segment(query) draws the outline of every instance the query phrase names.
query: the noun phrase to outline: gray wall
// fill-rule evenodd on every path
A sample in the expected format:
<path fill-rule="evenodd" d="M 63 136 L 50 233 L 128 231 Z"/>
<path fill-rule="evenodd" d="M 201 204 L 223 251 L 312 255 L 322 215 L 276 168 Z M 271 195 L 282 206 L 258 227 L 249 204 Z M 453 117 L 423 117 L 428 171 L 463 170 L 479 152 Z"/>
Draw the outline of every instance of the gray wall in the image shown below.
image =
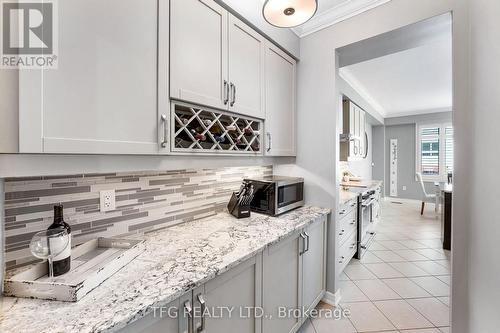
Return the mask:
<path fill-rule="evenodd" d="M 420 184 L 415 180 L 416 164 L 416 127 L 414 123 L 405 125 L 385 126 L 385 147 L 386 151 L 390 151 L 390 140 L 394 138 L 398 140 L 398 198 L 421 200 L 423 196 Z M 390 162 L 390 154 L 386 154 L 385 159 L 385 176 L 387 181 L 390 181 L 390 170 L 389 166 Z M 427 193 L 434 193 L 434 187 L 433 182 L 424 184 L 426 184 Z M 390 190 L 389 186 L 385 186 L 385 195 L 389 197 Z M 406 186 L 406 190 L 403 190 L 403 186 Z"/>
<path fill-rule="evenodd" d="M 500 228 L 500 216 L 498 212 L 498 187 L 500 183 L 500 175 L 498 171 L 500 166 L 499 142 L 498 138 L 500 119 L 500 86 L 497 81 L 500 76 L 500 44 L 497 39 L 500 34 L 500 21 L 497 16 L 500 11 L 500 0 L 470 0 L 471 37 L 470 53 L 471 59 L 470 80 L 465 80 L 470 86 L 468 112 L 471 119 L 458 119 L 455 123 L 459 125 L 457 132 L 461 139 L 458 143 L 460 160 L 457 166 L 470 166 L 466 173 L 459 175 L 455 174 L 456 181 L 461 181 L 463 176 L 470 179 L 470 183 L 460 183 L 461 188 L 454 187 L 454 202 L 465 193 L 467 201 L 470 205 L 463 216 L 461 204 L 453 206 L 454 229 L 458 218 L 468 218 L 468 230 L 462 230 L 469 238 L 469 246 L 468 293 L 470 301 L 468 305 L 470 322 L 467 332 L 498 332 L 500 325 L 500 288 L 499 284 L 500 268 L 499 252 Z M 454 250 L 467 245 L 455 240 Z M 471 147 L 460 145 L 468 142 Z M 462 333 L 454 330 L 453 333 Z"/>
<path fill-rule="evenodd" d="M 416 166 L 416 124 L 448 122 L 452 122 L 452 112 L 441 112 L 437 113 L 391 118 L 385 118 L 385 126 L 376 127 L 373 143 L 374 158 L 379 162 L 375 164 L 374 173 L 378 175 L 383 174 L 387 183 L 390 181 L 389 164 L 390 155 L 388 153 L 391 139 L 398 139 L 398 198 L 421 200 L 423 196 L 420 184 L 415 180 Z M 427 194 L 435 193 L 434 182 L 425 182 Z M 389 186 L 385 186 L 385 195 L 389 196 Z M 383 156 L 384 163 L 381 165 L 381 156 Z M 407 190 L 402 190 L 405 185 Z"/>

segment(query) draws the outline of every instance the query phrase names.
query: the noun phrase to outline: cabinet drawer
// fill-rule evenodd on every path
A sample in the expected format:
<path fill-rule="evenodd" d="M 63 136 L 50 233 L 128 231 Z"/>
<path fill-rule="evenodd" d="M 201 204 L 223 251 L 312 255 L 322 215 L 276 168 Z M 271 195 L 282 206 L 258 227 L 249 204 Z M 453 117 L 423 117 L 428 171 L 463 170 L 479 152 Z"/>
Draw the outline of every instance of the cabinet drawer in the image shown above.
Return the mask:
<path fill-rule="evenodd" d="M 339 254 L 337 257 L 337 262 L 340 267 L 339 272 L 341 272 L 350 261 L 356 252 L 357 251 L 356 247 L 357 243 L 357 233 L 353 232 L 339 248 Z"/>
<path fill-rule="evenodd" d="M 338 241 L 341 247 L 349 238 L 350 238 L 352 233 L 357 231 L 356 219 L 355 218 L 353 219 L 343 219 L 339 225 L 338 232 Z"/>
<path fill-rule="evenodd" d="M 343 219 L 343 218 L 354 210 L 357 206 L 357 198 L 354 198 L 341 205 L 339 205 L 339 219 Z"/>

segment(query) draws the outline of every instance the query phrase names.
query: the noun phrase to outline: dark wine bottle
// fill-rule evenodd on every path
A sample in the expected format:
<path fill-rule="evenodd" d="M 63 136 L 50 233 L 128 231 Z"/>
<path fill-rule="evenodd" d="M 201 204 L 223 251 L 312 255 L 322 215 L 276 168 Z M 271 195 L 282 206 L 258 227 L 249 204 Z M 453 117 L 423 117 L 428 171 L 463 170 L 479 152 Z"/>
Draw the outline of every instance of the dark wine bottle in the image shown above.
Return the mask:
<path fill-rule="evenodd" d="M 54 276 L 58 276 L 68 272 L 70 270 L 71 262 L 71 226 L 64 221 L 63 212 L 63 204 L 58 205 L 54 206 L 54 220 L 52 224 L 48 227 L 49 231 L 51 229 L 61 228 L 66 229 L 69 235 L 69 243 L 67 249 L 60 254 L 54 257 L 53 262 L 53 268 Z"/>

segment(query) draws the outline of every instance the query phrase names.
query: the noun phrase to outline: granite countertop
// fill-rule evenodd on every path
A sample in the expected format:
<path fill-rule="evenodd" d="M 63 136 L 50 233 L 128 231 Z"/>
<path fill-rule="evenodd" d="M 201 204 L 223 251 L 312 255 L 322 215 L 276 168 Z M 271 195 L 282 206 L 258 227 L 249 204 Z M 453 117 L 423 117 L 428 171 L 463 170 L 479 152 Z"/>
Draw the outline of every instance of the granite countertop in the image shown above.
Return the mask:
<path fill-rule="evenodd" d="M 363 180 L 359 182 L 342 182 L 340 187 L 339 194 L 339 204 L 341 205 L 358 196 L 360 192 L 366 190 L 370 189 L 375 188 L 382 185 L 383 181 L 373 180 Z"/>
<path fill-rule="evenodd" d="M 0 302 L 0 332 L 48 332 L 52 333 L 110 332 L 116 331 L 152 312 L 154 306 L 164 306 L 194 288 L 250 258 L 269 245 L 276 243 L 302 228 L 314 222 L 317 218 L 329 214 L 331 210 L 314 207 L 303 207 L 277 217 L 271 217 L 253 213 L 250 218 L 238 220 L 228 213 L 221 213 L 208 218 L 175 226 L 144 236 L 146 250 L 138 257 L 78 302 L 74 303 L 21 298 L 3 297 Z"/>
<path fill-rule="evenodd" d="M 382 185 L 383 182 L 378 180 L 362 180 L 358 182 L 352 182 L 354 181 L 348 182 L 341 182 L 341 186 L 359 188 L 371 188 L 376 187 Z"/>

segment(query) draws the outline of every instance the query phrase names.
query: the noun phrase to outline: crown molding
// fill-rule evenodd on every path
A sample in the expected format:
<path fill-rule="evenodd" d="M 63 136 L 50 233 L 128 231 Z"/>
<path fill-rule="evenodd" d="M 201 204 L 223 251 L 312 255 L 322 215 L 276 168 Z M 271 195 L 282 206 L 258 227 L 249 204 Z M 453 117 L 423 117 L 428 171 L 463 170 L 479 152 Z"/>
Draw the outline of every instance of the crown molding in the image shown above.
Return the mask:
<path fill-rule="evenodd" d="M 291 29 L 297 36 L 301 38 L 340 22 L 389 2 L 390 0 L 346 0 L 346 1 L 334 7 L 315 15 L 312 19 L 300 26 Z"/>

